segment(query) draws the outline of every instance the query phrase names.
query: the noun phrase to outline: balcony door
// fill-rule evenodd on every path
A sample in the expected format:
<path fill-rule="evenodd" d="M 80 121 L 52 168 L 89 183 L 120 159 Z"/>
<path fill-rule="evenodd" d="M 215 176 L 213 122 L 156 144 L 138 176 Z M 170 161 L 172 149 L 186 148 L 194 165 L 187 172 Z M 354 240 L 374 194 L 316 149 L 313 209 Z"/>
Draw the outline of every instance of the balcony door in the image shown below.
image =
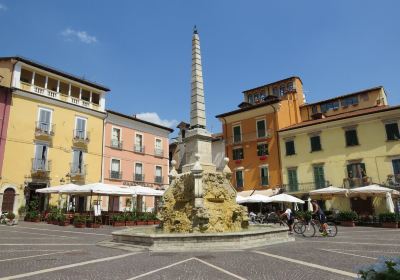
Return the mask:
<path fill-rule="evenodd" d="M 353 163 L 347 165 L 348 178 L 362 178 L 366 176 L 366 172 L 365 165 L 364 163 Z"/>
<path fill-rule="evenodd" d="M 83 118 L 76 118 L 76 134 L 75 136 L 81 139 L 84 139 L 86 135 L 86 124 L 87 120 Z"/>
<path fill-rule="evenodd" d="M 314 173 L 315 188 L 318 189 L 326 187 L 325 184 L 324 166 L 322 165 L 316 165 L 313 167 Z"/>
<path fill-rule="evenodd" d="M 162 167 L 160 166 L 156 166 L 155 173 L 155 182 L 158 183 L 162 183 Z"/>
<path fill-rule="evenodd" d="M 46 133 L 50 133 L 51 131 L 51 117 L 52 111 L 47 109 L 41 108 L 39 110 L 39 114 L 38 127 L 40 130 Z"/>
<path fill-rule="evenodd" d="M 135 166 L 135 181 L 143 181 L 143 177 L 142 179 L 143 173 L 143 167 L 142 163 L 136 163 Z"/>
<path fill-rule="evenodd" d="M 34 170 L 45 170 L 46 168 L 47 159 L 48 149 L 47 145 L 43 144 L 36 144 L 35 147 L 35 157 L 33 161 L 33 164 Z"/>
<path fill-rule="evenodd" d="M 139 134 L 136 134 L 135 137 L 135 151 L 138 152 L 143 152 L 143 135 Z"/>
<path fill-rule="evenodd" d="M 112 159 L 111 164 L 111 178 L 114 179 L 120 179 L 120 160 L 116 159 Z"/>
<path fill-rule="evenodd" d="M 72 173 L 75 173 L 82 174 L 83 168 L 83 151 L 81 150 L 74 150 L 73 153 L 73 158 L 72 169 Z"/>

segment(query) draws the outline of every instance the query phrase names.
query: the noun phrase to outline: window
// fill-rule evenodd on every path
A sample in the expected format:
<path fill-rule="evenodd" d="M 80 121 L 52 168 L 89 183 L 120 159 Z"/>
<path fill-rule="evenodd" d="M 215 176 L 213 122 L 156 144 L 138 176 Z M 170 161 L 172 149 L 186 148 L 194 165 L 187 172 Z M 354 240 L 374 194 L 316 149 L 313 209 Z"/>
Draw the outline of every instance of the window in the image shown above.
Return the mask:
<path fill-rule="evenodd" d="M 161 184 L 163 180 L 162 175 L 162 167 L 160 166 L 156 166 L 155 173 L 155 183 L 157 183 Z"/>
<path fill-rule="evenodd" d="M 135 181 L 140 181 L 138 182 L 144 181 L 143 166 L 143 164 L 141 163 L 135 163 Z"/>
<path fill-rule="evenodd" d="M 348 97 L 341 100 L 341 106 L 343 107 L 347 107 L 351 105 L 357 105 L 358 103 L 358 96 L 351 96 L 353 97 Z"/>
<path fill-rule="evenodd" d="M 58 81 L 50 77 L 48 77 L 47 88 L 48 89 L 52 91 L 57 92 L 57 87 Z"/>
<path fill-rule="evenodd" d="M 318 106 L 312 106 L 312 114 L 314 114 L 318 113 Z"/>
<path fill-rule="evenodd" d="M 86 124 L 87 120 L 83 118 L 77 117 L 76 120 L 75 129 L 74 138 L 81 139 L 86 139 Z"/>
<path fill-rule="evenodd" d="M 287 89 L 288 91 L 292 91 L 293 89 L 293 82 L 289 82 L 287 85 Z"/>
<path fill-rule="evenodd" d="M 285 87 L 283 84 L 281 87 L 280 85 L 280 90 L 279 91 L 281 96 L 285 93 L 286 89 L 285 91 Z"/>
<path fill-rule="evenodd" d="M 46 77 L 40 74 L 36 73 L 35 72 L 34 85 L 40 87 L 40 88 L 44 88 L 45 86 Z"/>
<path fill-rule="evenodd" d="M 364 163 L 352 163 L 347 165 L 348 178 L 362 178 L 366 176 L 366 172 L 365 165 Z"/>
<path fill-rule="evenodd" d="M 322 188 L 327 187 L 325 183 L 324 168 L 324 166 L 322 165 L 315 165 L 313 166 L 314 176 L 315 188 L 318 189 Z"/>
<path fill-rule="evenodd" d="M 339 109 L 339 101 L 333 101 L 335 102 L 324 103 L 320 105 L 321 109 L 321 112 L 324 113 L 330 110 L 335 110 Z"/>
<path fill-rule="evenodd" d="M 98 105 L 100 104 L 100 94 L 94 93 L 92 91 L 92 103 Z"/>
<path fill-rule="evenodd" d="M 135 134 L 135 142 L 134 151 L 136 152 L 143 153 L 144 151 L 143 139 L 143 135 L 139 134 Z"/>
<path fill-rule="evenodd" d="M 90 100 L 90 91 L 82 89 L 81 92 L 81 99 L 86 101 L 89 102 Z"/>
<path fill-rule="evenodd" d="M 60 82 L 59 91 L 60 93 L 64 95 L 68 95 L 69 93 L 69 84 L 62 82 Z"/>
<path fill-rule="evenodd" d="M 392 162 L 394 179 L 396 183 L 400 183 L 400 159 L 396 159 L 392 160 Z"/>
<path fill-rule="evenodd" d="M 113 179 L 121 179 L 122 175 L 120 171 L 120 160 L 116 159 L 112 159 L 111 161 L 111 165 L 110 178 Z"/>
<path fill-rule="evenodd" d="M 233 160 L 242 160 L 244 158 L 243 149 L 244 148 L 234 148 L 233 151 Z"/>
<path fill-rule="evenodd" d="M 286 154 L 287 156 L 292 155 L 296 154 L 295 153 L 295 149 L 294 140 L 289 140 L 291 141 L 287 141 L 285 142 L 286 150 Z"/>
<path fill-rule="evenodd" d="M 266 121 L 264 120 L 257 120 L 256 124 L 257 128 L 257 136 L 258 138 L 262 138 L 266 137 Z"/>
<path fill-rule="evenodd" d="M 260 95 L 261 94 L 258 93 L 254 94 L 254 101 L 255 103 L 259 103 L 260 101 Z"/>
<path fill-rule="evenodd" d="M 297 169 L 295 168 L 291 168 L 287 170 L 288 172 L 288 182 L 289 192 L 293 192 L 298 191 L 298 184 L 297 173 Z"/>
<path fill-rule="evenodd" d="M 398 140 L 400 139 L 400 135 L 398 125 L 396 122 L 394 123 L 385 124 L 386 133 L 387 137 L 387 140 Z"/>
<path fill-rule="evenodd" d="M 241 126 L 234 126 L 233 129 L 233 134 L 234 134 L 233 138 L 233 142 L 236 143 L 240 143 L 242 140 L 241 130 Z"/>
<path fill-rule="evenodd" d="M 311 152 L 318 151 L 322 150 L 321 146 L 320 137 L 321 136 L 317 135 L 315 136 L 311 136 L 310 139 L 311 148 Z"/>
<path fill-rule="evenodd" d="M 268 144 L 266 143 L 258 143 L 257 146 L 257 156 L 264 156 L 268 155 Z"/>
<path fill-rule="evenodd" d="M 46 144 L 36 144 L 35 147 L 35 156 L 33 160 L 33 170 L 36 171 L 47 171 L 48 169 L 48 163 L 47 159 L 48 147 Z"/>
<path fill-rule="evenodd" d="M 158 156 L 163 156 L 162 141 L 161 139 L 157 138 L 156 137 L 155 144 L 155 155 Z"/>
<path fill-rule="evenodd" d="M 84 155 L 82 150 L 73 150 L 73 158 L 71 166 L 71 173 L 74 174 L 83 174 L 84 168 Z"/>
<path fill-rule="evenodd" d="M 263 93 L 260 93 L 260 101 L 265 101 L 266 97 L 266 93 L 265 92 L 261 92 Z"/>
<path fill-rule="evenodd" d="M 277 97 L 279 96 L 279 91 L 277 87 L 274 87 L 273 90 L 273 95 Z"/>
<path fill-rule="evenodd" d="M 43 133 L 50 134 L 52 131 L 51 118 L 52 120 L 52 111 L 48 109 L 40 108 L 39 109 L 39 115 L 37 124 L 36 129 L 39 130 Z"/>
<path fill-rule="evenodd" d="M 254 96 L 252 95 L 248 95 L 248 101 L 250 104 L 254 104 Z"/>
<path fill-rule="evenodd" d="M 346 130 L 345 132 L 346 146 L 354 146 L 359 145 L 357 134 L 357 133 L 356 129 L 352 129 L 350 130 Z"/>
<path fill-rule="evenodd" d="M 21 69 L 20 81 L 24 83 L 26 83 L 31 84 L 32 80 L 33 73 L 32 72 L 25 69 Z"/>
<path fill-rule="evenodd" d="M 268 186 L 269 184 L 269 180 L 268 167 L 266 166 L 262 166 L 260 169 L 261 181 L 261 185 L 264 186 Z"/>
<path fill-rule="evenodd" d="M 71 96 L 75 98 L 79 98 L 80 94 L 80 88 L 79 88 L 75 86 L 71 86 Z"/>
<path fill-rule="evenodd" d="M 243 174 L 243 170 L 236 170 L 235 174 L 236 184 L 236 188 L 243 188 L 244 184 Z"/>
<path fill-rule="evenodd" d="M 111 147 L 115 148 L 122 149 L 121 133 L 121 129 L 119 128 L 114 127 L 112 128 L 111 143 Z"/>

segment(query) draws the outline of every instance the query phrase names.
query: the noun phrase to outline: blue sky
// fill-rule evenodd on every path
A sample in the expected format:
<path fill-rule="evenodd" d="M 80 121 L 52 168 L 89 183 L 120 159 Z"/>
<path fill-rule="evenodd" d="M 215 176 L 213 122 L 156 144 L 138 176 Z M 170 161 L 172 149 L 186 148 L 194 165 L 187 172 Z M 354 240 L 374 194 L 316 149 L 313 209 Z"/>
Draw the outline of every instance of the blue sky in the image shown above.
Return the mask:
<path fill-rule="evenodd" d="M 379 85 L 385 86 L 391 104 L 400 104 L 400 16 L 400 1 L 339 0 L 335 1 L 219 1 L 215 0 L 193 1 L 91 1 L 87 0 L 45 1 L 0 0 L 0 31 L 1 39 L 0 56 L 21 55 L 106 85 L 112 90 L 107 99 L 107 107 L 128 114 L 157 113 L 164 124 L 174 124 L 178 121 L 189 119 L 191 55 L 191 40 L 193 25 L 197 24 L 201 40 L 208 126 L 212 132 L 220 132 L 221 126 L 215 115 L 235 109 L 242 100 L 242 91 L 294 75 L 301 77 L 308 102 L 315 101 Z"/>

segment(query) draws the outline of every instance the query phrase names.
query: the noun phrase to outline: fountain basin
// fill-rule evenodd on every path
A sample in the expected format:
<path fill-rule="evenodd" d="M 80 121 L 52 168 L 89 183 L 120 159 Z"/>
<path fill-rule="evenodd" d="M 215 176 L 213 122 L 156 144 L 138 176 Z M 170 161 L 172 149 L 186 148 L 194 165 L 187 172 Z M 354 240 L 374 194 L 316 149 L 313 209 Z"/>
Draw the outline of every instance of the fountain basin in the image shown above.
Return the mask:
<path fill-rule="evenodd" d="M 153 227 L 143 227 L 131 228 L 118 231 L 112 233 L 113 238 L 113 242 L 144 248 L 154 251 L 199 251 L 222 250 L 232 250 L 245 249 L 279 243 L 285 242 L 294 241 L 294 237 L 289 237 L 288 232 L 288 228 L 279 226 L 266 225 L 264 226 L 250 226 L 249 228 L 234 232 L 214 233 L 164 233 L 161 228 Z"/>

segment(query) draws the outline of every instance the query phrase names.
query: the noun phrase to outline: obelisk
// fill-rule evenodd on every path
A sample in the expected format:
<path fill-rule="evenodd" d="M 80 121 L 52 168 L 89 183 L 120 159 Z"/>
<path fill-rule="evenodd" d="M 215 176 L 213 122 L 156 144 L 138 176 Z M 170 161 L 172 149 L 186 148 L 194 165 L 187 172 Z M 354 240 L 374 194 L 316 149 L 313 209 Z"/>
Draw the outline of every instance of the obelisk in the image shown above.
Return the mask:
<path fill-rule="evenodd" d="M 212 162 L 211 137 L 211 133 L 208 132 L 206 128 L 205 102 L 202 69 L 199 34 L 195 25 L 192 38 L 192 63 L 191 86 L 191 100 L 190 123 L 190 127 L 184 140 L 185 146 L 185 159 L 187 164 L 182 167 L 182 172 L 190 172 L 199 157 L 200 165 L 204 171 L 215 171 L 216 169 Z"/>

